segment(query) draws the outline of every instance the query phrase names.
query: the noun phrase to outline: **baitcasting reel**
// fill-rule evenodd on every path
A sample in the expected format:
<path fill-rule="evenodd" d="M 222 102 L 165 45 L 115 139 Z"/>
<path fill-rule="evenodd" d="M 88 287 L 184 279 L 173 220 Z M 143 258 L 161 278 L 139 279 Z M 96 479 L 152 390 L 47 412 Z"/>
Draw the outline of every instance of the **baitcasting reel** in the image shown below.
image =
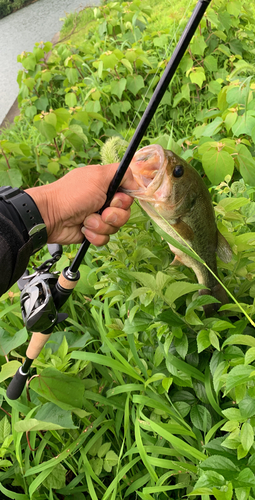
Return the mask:
<path fill-rule="evenodd" d="M 58 277 L 59 272 L 49 272 L 52 265 L 59 260 L 62 254 L 62 247 L 56 244 L 48 245 L 49 252 L 53 257 L 42 264 L 42 265 L 36 268 L 34 273 L 30 276 L 27 269 L 18 282 L 18 285 L 21 291 L 21 295 L 20 299 L 22 315 L 25 326 L 28 331 L 35 332 L 43 332 L 47 333 L 58 323 L 66 318 L 68 314 L 58 313 L 57 311 L 53 296 L 55 287 Z"/>

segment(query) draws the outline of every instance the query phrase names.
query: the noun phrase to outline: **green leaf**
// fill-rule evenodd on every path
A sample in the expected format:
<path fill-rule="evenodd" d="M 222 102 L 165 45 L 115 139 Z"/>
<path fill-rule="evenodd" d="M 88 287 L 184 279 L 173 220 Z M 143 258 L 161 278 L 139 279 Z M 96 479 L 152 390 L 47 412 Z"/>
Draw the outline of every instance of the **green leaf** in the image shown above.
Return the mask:
<path fill-rule="evenodd" d="M 175 347 L 178 354 L 179 354 L 184 360 L 188 351 L 188 340 L 187 335 L 183 334 L 182 338 L 175 337 L 174 342 Z"/>
<path fill-rule="evenodd" d="M 236 122 L 235 123 L 232 127 L 233 134 L 237 137 L 238 137 L 243 134 L 251 135 L 253 127 L 255 126 L 255 117 L 245 113 L 243 115 L 238 117 Z"/>
<path fill-rule="evenodd" d="M 117 465 L 119 458 L 113 450 L 109 450 L 106 454 L 106 455 L 104 459 L 103 466 L 106 472 L 111 472 L 113 466 Z"/>
<path fill-rule="evenodd" d="M 67 472 L 65 468 L 62 464 L 57 464 L 53 469 L 46 479 L 45 478 L 42 484 L 48 489 L 59 489 L 64 487 L 66 483 L 66 474 Z"/>
<path fill-rule="evenodd" d="M 250 397 L 247 394 L 246 396 L 243 400 L 239 402 L 239 407 L 242 417 L 247 419 L 250 418 L 255 415 L 255 399 Z"/>
<path fill-rule="evenodd" d="M 57 132 L 55 127 L 51 124 L 47 123 L 44 119 L 41 119 L 38 121 L 37 117 L 35 117 L 34 122 L 35 127 L 39 130 L 39 132 L 43 135 L 50 141 L 51 141 L 57 136 Z"/>
<path fill-rule="evenodd" d="M 255 338 L 250 335 L 240 335 L 236 334 L 231 336 L 225 340 L 222 347 L 224 347 L 227 345 L 235 345 L 235 344 L 239 345 L 243 345 L 253 347 L 255 348 Z M 255 238 L 255 233 L 251 233 L 253 234 L 253 238 Z M 248 350 L 246 354 L 249 353 L 250 350 Z M 252 355 L 253 357 L 253 352 Z"/>
<path fill-rule="evenodd" d="M 65 96 L 65 102 L 68 107 L 72 107 L 72 108 L 76 106 L 77 104 L 77 98 L 75 94 L 76 93 L 70 92 L 72 93 L 67 93 Z"/>
<path fill-rule="evenodd" d="M 103 466 L 103 459 L 98 457 L 90 459 L 90 463 L 94 472 L 98 477 L 101 474 Z"/>
<path fill-rule="evenodd" d="M 242 425 L 240 436 L 241 442 L 243 449 L 247 452 L 249 451 L 254 442 L 254 433 L 253 428 L 250 423 L 246 422 Z"/>
<path fill-rule="evenodd" d="M 114 69 L 117 64 L 118 66 L 119 60 L 113 53 L 109 53 L 107 54 L 102 54 L 99 58 L 103 61 L 103 65 L 104 69 Z"/>
<path fill-rule="evenodd" d="M 98 457 L 101 458 L 105 456 L 108 451 L 109 451 L 111 447 L 111 443 L 109 442 L 104 443 L 99 449 L 98 452 Z"/>
<path fill-rule="evenodd" d="M 201 88 L 203 83 L 206 79 L 205 72 L 204 74 L 204 69 L 200 67 L 196 68 L 194 67 L 192 71 L 189 75 L 191 82 L 196 84 Z"/>
<path fill-rule="evenodd" d="M 122 108 L 121 103 L 111 103 L 110 107 L 111 111 L 113 114 L 113 115 L 118 117 L 119 119 L 121 115 L 120 114 L 122 110 Z"/>
<path fill-rule="evenodd" d="M 49 162 L 47 166 L 48 171 L 54 175 L 56 175 L 58 172 L 60 168 L 60 166 L 58 162 L 54 161 L 55 162 Z"/>
<path fill-rule="evenodd" d="M 197 341 L 198 353 L 200 353 L 211 345 L 211 342 L 209 336 L 209 330 L 206 330 L 202 329 L 197 336 Z"/>
<path fill-rule="evenodd" d="M 11 168 L 4 171 L 0 169 L 0 185 L 3 186 L 9 185 L 12 187 L 20 187 L 23 183 L 22 175 L 20 171 L 15 168 Z"/>
<path fill-rule="evenodd" d="M 212 470 L 207 470 L 209 471 L 203 471 L 201 478 L 200 476 L 194 487 L 194 489 L 201 488 L 211 488 L 216 486 L 220 487 L 224 485 L 225 483 L 225 478 L 220 474 Z"/>
<path fill-rule="evenodd" d="M 223 31 L 219 30 L 215 31 L 214 30 L 214 35 L 221 39 L 221 40 L 225 41 L 227 40 L 227 36 Z"/>
<path fill-rule="evenodd" d="M 243 420 L 241 414 L 240 410 L 237 408 L 229 408 L 225 410 L 222 410 L 223 415 L 228 419 L 231 420 L 235 420 L 239 422 Z"/>
<path fill-rule="evenodd" d="M 216 185 L 223 181 L 228 174 L 232 177 L 234 169 L 234 161 L 230 154 L 223 150 L 219 151 L 212 148 L 206 152 L 202 157 L 202 164 L 206 174 L 211 182 Z"/>
<path fill-rule="evenodd" d="M 203 470 L 208 471 L 214 471 L 221 475 L 226 479 L 228 480 L 232 480 L 236 476 L 240 469 L 229 459 L 223 456 L 219 455 L 214 455 L 206 459 L 200 464 L 200 468 Z"/>
<path fill-rule="evenodd" d="M 135 97 L 141 89 L 145 87 L 144 82 L 144 81 L 141 75 L 129 75 L 127 78 L 127 83 L 126 87 Z"/>
<path fill-rule="evenodd" d="M 2 444 L 9 435 L 10 435 L 11 431 L 11 426 L 6 415 L 1 419 L 0 424 L 0 441 Z"/>
<path fill-rule="evenodd" d="M 36 105 L 37 110 L 42 111 L 47 111 L 47 108 L 49 104 L 48 98 L 45 96 L 41 96 L 40 98 L 35 101 L 34 100 L 35 107 Z"/>
<path fill-rule="evenodd" d="M 86 360 L 96 363 L 100 364 L 98 365 L 108 366 L 114 369 L 114 370 L 118 370 L 121 372 L 125 373 L 138 380 L 143 381 L 143 380 L 138 374 L 132 367 L 131 364 L 129 368 L 121 363 L 108 356 L 106 356 L 94 353 L 76 351 L 72 353 L 71 358 L 75 359 L 79 359 Z"/>
<path fill-rule="evenodd" d="M 149 427 L 160 436 L 167 440 L 177 452 L 186 457 L 191 457 L 195 458 L 200 461 L 205 461 L 205 455 L 198 450 L 192 446 L 188 444 L 183 440 L 177 437 L 172 434 L 161 424 L 154 422 L 146 417 L 145 416 L 145 421 L 147 422 Z"/>
<path fill-rule="evenodd" d="M 224 121 L 227 131 L 228 133 L 232 127 L 235 123 L 237 119 L 237 112 L 234 111 L 227 114 Z"/>
<path fill-rule="evenodd" d="M 46 422 L 49 422 L 54 423 L 62 427 L 63 428 L 75 428 L 77 427 L 73 424 L 71 411 L 63 410 L 53 403 L 45 403 L 38 411 L 36 414 L 36 419 Z"/>
<path fill-rule="evenodd" d="M 180 92 L 179 92 L 175 95 L 173 103 L 173 108 L 175 108 L 184 97 L 182 93 Z"/>
<path fill-rule="evenodd" d="M 238 385 L 245 383 L 251 380 L 250 376 L 253 371 L 254 373 L 254 367 L 253 367 L 249 365 L 236 365 L 228 374 L 226 380 L 226 392 L 229 392 L 230 390 Z"/>
<path fill-rule="evenodd" d="M 121 62 L 128 70 L 132 75 L 133 73 L 133 67 L 129 60 L 125 58 L 123 58 L 122 57 Z"/>
<path fill-rule="evenodd" d="M 214 347 L 219 351 L 220 349 L 219 340 L 216 334 L 213 330 L 210 330 L 209 335 L 210 341 L 213 347 Z"/>
<path fill-rule="evenodd" d="M 171 386 L 173 382 L 173 378 L 171 377 L 165 377 L 162 381 L 162 386 L 165 390 L 167 392 L 169 391 L 170 387 Z M 185 409 L 187 409 L 186 407 Z M 185 406 L 185 403 L 184 404 Z M 179 410 L 180 412 L 180 409 Z M 184 411 L 185 413 L 185 410 Z"/>
<path fill-rule="evenodd" d="M 24 326 L 24 328 L 17 332 L 13 335 L 6 331 L 2 328 L 0 328 L 0 355 L 2 356 L 6 356 L 11 350 L 15 350 L 18 347 L 26 342 L 28 335 L 26 328 Z"/>
<path fill-rule="evenodd" d="M 212 425 L 212 421 L 211 416 L 208 410 L 208 409 L 201 405 L 195 405 L 191 410 L 190 415 L 191 421 L 194 426 L 198 429 L 204 432 L 204 433 L 210 429 Z"/>
<path fill-rule="evenodd" d="M 0 378 L 0 383 L 9 378 L 14 376 L 17 371 L 21 365 L 21 363 L 15 360 L 13 360 L 9 362 L 2 365 L 1 369 Z"/>
<path fill-rule="evenodd" d="M 179 359 L 174 356 L 169 352 L 167 354 L 167 359 L 174 367 L 183 372 L 189 377 L 192 377 L 203 382 L 204 382 L 204 374 L 198 370 L 198 369 L 187 363 Z"/>
<path fill-rule="evenodd" d="M 221 117 L 216 117 L 213 121 L 204 128 L 202 136 L 206 137 L 210 137 L 214 135 L 220 130 L 222 126 L 223 120 Z"/>
<path fill-rule="evenodd" d="M 221 84 L 217 81 L 211 81 L 210 83 L 209 81 L 208 87 L 209 91 L 214 94 L 218 95 L 221 89 Z"/>
<path fill-rule="evenodd" d="M 26 144 L 22 143 L 15 143 L 5 140 L 1 141 L 0 142 L 0 148 L 4 150 L 2 151 L 9 152 L 10 152 L 16 155 L 21 155 L 22 157 L 24 153 L 23 151 L 24 147 L 27 148 L 28 148 L 28 156 L 30 152 L 30 151 L 29 147 Z M 22 147 L 23 145 L 23 149 Z"/>
<path fill-rule="evenodd" d="M 217 71 L 218 67 L 217 64 L 217 60 L 214 56 L 210 55 L 209 55 L 204 59 L 204 63 L 208 71 L 213 72 L 213 71 Z"/>
<path fill-rule="evenodd" d="M 204 52 L 207 47 L 207 45 L 205 41 L 203 36 L 199 35 L 195 35 L 197 36 L 194 36 L 192 41 L 191 44 L 191 50 L 193 54 L 197 54 L 198 55 L 203 56 Z"/>
<path fill-rule="evenodd" d="M 232 26 L 232 19 L 229 13 L 225 10 L 222 10 L 224 11 L 218 13 L 218 19 L 221 24 L 222 24 L 226 31 L 227 33 L 229 30 Z"/>
<path fill-rule="evenodd" d="M 89 117 L 95 120 L 102 121 L 104 123 L 108 124 L 108 121 L 99 113 L 92 111 L 88 111 L 87 113 Z"/>
<path fill-rule="evenodd" d="M 102 444 L 102 436 L 100 436 L 99 439 L 98 438 L 90 448 L 88 451 L 88 454 L 92 456 L 96 456 Z"/>
<path fill-rule="evenodd" d="M 111 93 L 117 96 L 120 100 L 124 91 L 126 87 L 127 81 L 125 78 L 121 78 L 120 80 L 115 80 L 112 82 L 111 83 Z"/>
<path fill-rule="evenodd" d="M 237 477 L 235 481 L 235 487 L 238 488 L 247 486 L 255 488 L 255 481 L 254 474 L 250 468 L 247 467 L 243 469 Z"/>
<path fill-rule="evenodd" d="M 0 483 L 0 490 L 8 499 L 19 500 L 29 500 L 29 499 L 28 495 L 24 494 L 20 494 L 16 492 L 9 490 L 6 488 Z"/>
<path fill-rule="evenodd" d="M 238 252 L 240 252 L 246 250 L 253 250 L 254 245 L 255 241 L 255 232 L 250 232 L 248 233 L 244 233 L 241 235 L 236 236 L 235 241 L 236 248 Z M 254 343 L 251 343 L 252 341 L 245 337 L 249 337 L 250 336 L 245 336 L 244 340 L 245 340 L 250 343 L 247 345 L 255 346 L 254 345 Z"/>
<path fill-rule="evenodd" d="M 34 418 L 30 418 L 30 419 L 21 420 L 15 424 L 15 431 L 18 432 L 40 431 L 55 430 L 60 430 L 67 427 L 63 427 L 55 423 L 41 421 Z M 77 428 L 72 424 L 71 428 Z"/>
<path fill-rule="evenodd" d="M 31 388 L 40 395 L 64 409 L 71 410 L 74 408 L 82 408 L 84 388 L 84 386 L 81 380 L 60 372 L 53 368 L 45 368 L 40 374 L 31 381 Z"/>
<path fill-rule="evenodd" d="M 246 456 L 247 455 L 247 451 L 245 450 L 244 449 L 242 445 L 243 444 L 240 444 L 237 449 L 237 456 L 238 460 L 240 460 Z"/>
<path fill-rule="evenodd" d="M 51 71 L 44 70 L 46 71 L 42 73 L 41 77 L 42 81 L 46 81 L 48 84 L 51 79 L 52 79 L 52 75 Z"/>
<path fill-rule="evenodd" d="M 227 198 L 220 200 L 219 205 L 219 206 L 224 208 L 225 212 L 227 212 L 235 210 L 239 210 L 241 207 L 246 205 L 250 203 L 250 200 L 246 198 L 242 197 L 238 198 Z"/>
<path fill-rule="evenodd" d="M 223 491 L 220 490 L 214 487 L 212 491 L 214 496 L 216 500 L 231 500 L 233 497 L 233 487 L 231 482 L 229 482 L 227 486 L 228 487 L 225 487 Z"/>
<path fill-rule="evenodd" d="M 156 280 L 154 276 L 148 273 L 142 272 L 134 272 L 130 271 L 129 274 L 131 276 L 140 283 L 146 287 L 147 287 L 152 290 L 155 291 L 157 287 L 156 286 Z"/>
<path fill-rule="evenodd" d="M 217 50 L 218 50 L 224 54 L 228 57 L 232 56 L 231 55 L 230 49 L 229 49 L 227 45 L 220 44 L 217 48 Z"/>
<path fill-rule="evenodd" d="M 252 186 L 255 184 L 255 161 L 250 152 L 245 145 L 241 144 L 236 145 L 236 150 L 238 153 L 237 160 L 239 164 L 240 169 L 240 173 L 246 183 Z"/>
<path fill-rule="evenodd" d="M 181 90 L 182 95 L 184 99 L 186 99 L 189 103 L 190 101 L 190 87 L 189 83 L 185 83 L 187 84 L 182 85 Z"/>
<path fill-rule="evenodd" d="M 240 3 L 238 2 L 232 1 L 228 3 L 227 4 L 227 12 L 231 15 L 232 15 L 237 18 L 240 14 L 241 9 L 242 7 Z"/>
<path fill-rule="evenodd" d="M 82 264 L 79 268 L 80 276 L 79 280 L 75 288 L 76 291 L 86 295 L 90 295 L 95 294 L 95 290 L 94 286 L 97 282 L 97 277 L 95 272 L 93 272 L 89 266 Z"/>
<path fill-rule="evenodd" d="M 166 290 L 165 295 L 165 299 L 170 305 L 174 303 L 178 298 L 188 293 L 193 292 L 202 288 L 207 288 L 198 284 L 194 284 L 183 281 L 177 281 L 175 282 L 170 284 Z"/>
<path fill-rule="evenodd" d="M 57 122 L 57 118 L 55 113 L 53 112 L 46 114 L 44 117 L 45 122 L 50 124 L 51 125 L 55 128 L 56 128 Z"/>
<path fill-rule="evenodd" d="M 71 85 L 75 85 L 78 81 L 78 72 L 76 68 L 66 68 L 65 72 L 67 76 L 68 80 L 69 81 Z"/>
<path fill-rule="evenodd" d="M 26 70 L 34 70 L 36 65 L 36 59 L 34 55 L 33 54 L 29 54 L 28 56 L 22 58 L 21 60 L 22 64 Z"/>

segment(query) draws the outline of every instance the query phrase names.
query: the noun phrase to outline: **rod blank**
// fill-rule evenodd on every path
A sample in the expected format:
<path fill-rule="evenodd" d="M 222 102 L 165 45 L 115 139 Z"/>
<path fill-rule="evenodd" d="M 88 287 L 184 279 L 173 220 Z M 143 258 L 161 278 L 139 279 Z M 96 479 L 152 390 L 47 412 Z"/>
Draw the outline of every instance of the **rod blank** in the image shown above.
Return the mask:
<path fill-rule="evenodd" d="M 100 215 L 106 207 L 109 206 L 111 201 L 119 186 L 138 147 L 165 92 L 174 75 L 179 64 L 188 47 L 189 44 L 202 18 L 205 11 L 211 1 L 212 0 L 199 0 L 195 7 L 190 19 L 187 24 L 167 66 L 159 82 L 144 113 L 121 161 L 107 192 L 107 200 L 99 211 Z M 76 273 L 91 243 L 85 238 L 76 255 L 69 269 L 72 273 Z"/>

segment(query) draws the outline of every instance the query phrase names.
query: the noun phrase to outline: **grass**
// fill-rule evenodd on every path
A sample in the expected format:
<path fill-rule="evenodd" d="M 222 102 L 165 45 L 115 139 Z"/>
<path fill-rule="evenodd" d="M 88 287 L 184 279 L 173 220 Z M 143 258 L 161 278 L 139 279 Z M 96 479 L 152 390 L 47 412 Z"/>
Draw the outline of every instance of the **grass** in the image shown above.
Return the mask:
<path fill-rule="evenodd" d="M 66 18 L 64 18 L 64 23 L 62 29 L 61 28 L 60 40 L 65 39 L 65 42 L 70 41 L 74 44 L 78 44 L 83 42 L 88 32 L 93 26 L 96 22 L 94 18 L 93 11 L 91 8 L 85 8 L 79 12 L 71 13 L 66 13 Z"/>
<path fill-rule="evenodd" d="M 171 0 L 145 0 L 144 4 L 148 5 L 151 9 L 151 20 L 147 29 L 150 30 L 159 32 L 172 30 L 175 32 L 180 22 L 183 18 L 183 16 L 188 17 L 196 2 L 194 0 L 190 0 L 188 6 L 184 0 L 178 0 L 174 2 Z M 93 15 L 93 10 L 89 8 L 86 8 L 77 13 L 66 14 L 61 32 L 60 39 L 65 38 L 65 41 L 69 41 L 75 44 L 82 43 L 85 36 L 95 23 Z"/>

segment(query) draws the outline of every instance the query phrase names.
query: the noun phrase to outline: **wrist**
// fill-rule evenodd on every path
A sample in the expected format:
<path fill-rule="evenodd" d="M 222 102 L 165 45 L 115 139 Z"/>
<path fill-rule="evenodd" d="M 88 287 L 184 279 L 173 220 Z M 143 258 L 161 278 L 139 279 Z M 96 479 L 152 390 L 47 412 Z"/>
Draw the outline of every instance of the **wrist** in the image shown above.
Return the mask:
<path fill-rule="evenodd" d="M 8 205 L 16 210 L 22 224 L 22 231 L 25 231 L 29 238 L 32 244 L 32 253 L 34 253 L 44 246 L 47 240 L 47 229 L 41 214 L 33 198 L 26 192 L 17 188 L 13 188 L 10 186 L 0 187 L 0 200 L 4 201 Z"/>
<path fill-rule="evenodd" d="M 53 190 L 50 184 L 46 185 L 30 188 L 25 191 L 33 200 L 37 207 L 46 226 L 48 240 L 54 229 L 54 205 L 53 201 L 54 199 Z"/>

